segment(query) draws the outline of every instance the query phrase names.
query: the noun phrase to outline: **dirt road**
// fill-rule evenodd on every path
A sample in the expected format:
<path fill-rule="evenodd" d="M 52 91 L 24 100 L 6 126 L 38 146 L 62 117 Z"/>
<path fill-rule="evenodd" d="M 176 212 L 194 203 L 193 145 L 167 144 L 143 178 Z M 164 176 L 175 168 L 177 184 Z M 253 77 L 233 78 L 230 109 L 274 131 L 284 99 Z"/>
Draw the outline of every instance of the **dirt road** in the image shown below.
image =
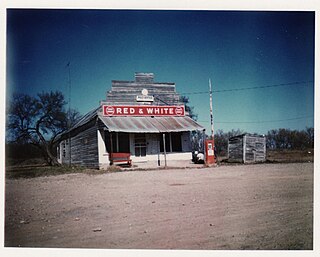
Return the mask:
<path fill-rule="evenodd" d="M 270 164 L 227 166 L 213 168 L 123 172 L 98 175 L 74 174 L 29 179 L 7 180 L 5 191 L 5 246 L 38 247 L 140 249 L 313 249 L 313 163 L 296 163 L 294 164 Z"/>

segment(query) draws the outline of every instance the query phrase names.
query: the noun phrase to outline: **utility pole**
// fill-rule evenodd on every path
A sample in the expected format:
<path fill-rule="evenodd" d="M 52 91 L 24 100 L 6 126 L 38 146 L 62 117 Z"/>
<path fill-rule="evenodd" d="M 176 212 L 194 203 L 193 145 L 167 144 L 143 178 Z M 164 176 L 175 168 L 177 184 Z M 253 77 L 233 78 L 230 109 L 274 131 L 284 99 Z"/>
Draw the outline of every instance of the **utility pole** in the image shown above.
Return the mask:
<path fill-rule="evenodd" d="M 69 165 L 70 167 L 72 163 L 71 158 L 71 131 L 70 133 L 71 127 L 71 84 L 70 67 L 70 60 L 67 65 L 68 69 L 68 129 L 69 133 L 68 131 L 69 150 Z"/>
<path fill-rule="evenodd" d="M 210 113 L 211 129 L 211 139 L 214 139 L 214 131 L 213 116 L 213 111 L 212 96 L 212 92 L 211 79 L 209 79 L 209 84 L 210 100 Z"/>

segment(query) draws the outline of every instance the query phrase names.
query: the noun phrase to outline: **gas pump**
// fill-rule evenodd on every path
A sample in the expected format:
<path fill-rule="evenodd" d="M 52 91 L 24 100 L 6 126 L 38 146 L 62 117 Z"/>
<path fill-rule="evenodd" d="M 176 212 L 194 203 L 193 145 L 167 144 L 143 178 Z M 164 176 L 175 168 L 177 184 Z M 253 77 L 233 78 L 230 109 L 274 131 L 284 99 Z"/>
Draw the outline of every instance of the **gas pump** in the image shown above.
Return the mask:
<path fill-rule="evenodd" d="M 205 142 L 205 163 L 208 165 L 213 164 L 215 163 L 214 146 L 214 140 L 210 139 L 206 139 Z"/>

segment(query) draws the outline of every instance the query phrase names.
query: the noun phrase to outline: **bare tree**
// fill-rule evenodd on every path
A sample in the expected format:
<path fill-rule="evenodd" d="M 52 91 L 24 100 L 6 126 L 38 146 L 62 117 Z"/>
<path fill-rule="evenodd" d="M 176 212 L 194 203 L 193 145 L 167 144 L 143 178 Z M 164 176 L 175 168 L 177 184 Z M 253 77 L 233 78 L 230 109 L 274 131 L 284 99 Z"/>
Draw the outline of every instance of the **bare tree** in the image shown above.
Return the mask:
<path fill-rule="evenodd" d="M 275 129 L 268 131 L 267 136 L 267 148 L 272 149 L 298 149 L 302 150 L 315 147 L 314 146 L 314 129 L 308 127 L 304 130 L 293 130 L 281 128 L 276 130 Z"/>
<path fill-rule="evenodd" d="M 59 164 L 55 155 L 55 148 L 57 141 L 57 137 L 68 128 L 68 115 L 64 108 L 66 104 L 63 94 L 57 90 L 56 92 L 40 93 L 35 97 L 20 93 L 14 94 L 8 110 L 8 118 L 7 125 L 11 137 L 14 141 L 22 143 L 29 143 L 35 145 L 41 150 L 46 161 L 50 165 L 59 165 Z M 78 112 L 73 110 L 73 120 L 80 116 Z"/>

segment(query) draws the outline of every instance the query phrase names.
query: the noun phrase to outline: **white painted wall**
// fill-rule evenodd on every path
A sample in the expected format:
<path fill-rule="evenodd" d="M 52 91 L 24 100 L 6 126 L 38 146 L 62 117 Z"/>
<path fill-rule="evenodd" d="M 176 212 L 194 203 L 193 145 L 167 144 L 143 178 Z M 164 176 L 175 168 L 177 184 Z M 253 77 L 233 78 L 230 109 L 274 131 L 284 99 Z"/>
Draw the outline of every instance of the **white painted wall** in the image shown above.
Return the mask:
<path fill-rule="evenodd" d="M 158 154 L 159 144 L 159 134 L 152 134 L 146 133 L 147 149 L 147 156 L 142 157 L 138 157 L 134 156 L 135 152 L 134 145 L 134 134 L 129 134 L 131 158 L 133 165 L 138 165 L 142 163 L 146 163 L 150 164 L 155 167 L 159 166 L 158 165 L 158 158 L 160 161 L 163 167 L 165 159 L 163 153 Z M 178 161 L 191 160 L 192 156 L 191 150 L 190 133 L 188 132 L 184 132 L 181 139 L 182 145 L 182 151 L 184 152 L 178 153 L 167 153 L 166 156 L 167 162 L 174 161 Z M 97 130 L 98 145 L 99 161 L 99 166 L 101 169 L 105 169 L 109 167 L 109 157 L 106 148 L 104 139 L 104 135 L 105 135 L 103 130 Z"/>
<path fill-rule="evenodd" d="M 183 153 L 167 153 L 166 155 L 166 159 L 169 160 L 190 160 L 192 157 L 192 153 L 190 152 L 185 152 Z M 140 162 L 153 161 L 157 161 L 158 159 L 158 154 L 151 154 L 153 155 L 148 155 L 144 157 L 139 157 L 131 156 L 132 161 L 135 162 Z M 164 161 L 164 154 L 162 153 L 159 155 L 160 161 Z"/>
<path fill-rule="evenodd" d="M 69 151 L 70 150 L 69 147 L 68 140 L 64 140 L 60 142 L 60 150 L 58 162 L 61 164 L 69 164 L 69 156 L 70 158 Z M 65 151 L 65 158 L 63 155 L 63 151 Z"/>
<path fill-rule="evenodd" d="M 105 136 L 104 130 L 97 130 L 98 146 L 98 151 L 99 167 L 102 168 L 107 168 L 109 165 L 109 156 L 106 150 L 106 147 L 104 139 L 104 134 Z"/>
<path fill-rule="evenodd" d="M 60 142 L 59 145 L 59 147 L 57 147 L 57 159 L 58 163 L 62 164 L 62 142 Z"/>

